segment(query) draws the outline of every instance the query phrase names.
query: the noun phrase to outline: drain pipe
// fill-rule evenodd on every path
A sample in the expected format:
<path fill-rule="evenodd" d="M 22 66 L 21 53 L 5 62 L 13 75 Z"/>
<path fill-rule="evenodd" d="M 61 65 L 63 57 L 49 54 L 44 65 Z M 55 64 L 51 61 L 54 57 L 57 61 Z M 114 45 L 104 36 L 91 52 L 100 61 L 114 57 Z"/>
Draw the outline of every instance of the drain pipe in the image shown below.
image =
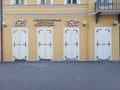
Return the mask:
<path fill-rule="evenodd" d="M 120 25 L 119 27 L 119 60 L 120 58 Z"/>
<path fill-rule="evenodd" d="M 120 25 L 119 27 L 119 60 L 120 58 Z M 118 14 L 118 24 L 120 24 L 120 14 Z"/>
<path fill-rule="evenodd" d="M 0 30 L 1 28 L 0 33 L 1 33 L 0 38 L 1 38 L 0 40 L 1 46 L 0 48 L 1 52 L 0 50 L 1 56 L 1 61 L 3 61 L 3 24 L 2 26 L 3 18 L 3 5 L 2 7 L 3 3 L 2 0 L 0 0 L 0 13 L 1 13 L 0 17 L 1 21 L 0 22 L 1 27 Z"/>

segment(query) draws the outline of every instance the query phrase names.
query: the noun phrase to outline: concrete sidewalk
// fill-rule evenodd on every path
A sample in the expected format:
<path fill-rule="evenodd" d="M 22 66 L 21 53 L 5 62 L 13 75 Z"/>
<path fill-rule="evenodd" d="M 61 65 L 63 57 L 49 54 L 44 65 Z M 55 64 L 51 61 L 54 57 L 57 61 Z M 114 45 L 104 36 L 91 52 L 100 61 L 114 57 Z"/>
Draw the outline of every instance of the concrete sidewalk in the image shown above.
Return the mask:
<path fill-rule="evenodd" d="M 99 62 L 67 62 L 53 62 L 49 61 L 45 62 L 41 61 L 43 62 L 22 62 L 4 63 L 0 63 L 0 90 L 120 90 L 120 62 L 103 62 L 105 61 Z"/>

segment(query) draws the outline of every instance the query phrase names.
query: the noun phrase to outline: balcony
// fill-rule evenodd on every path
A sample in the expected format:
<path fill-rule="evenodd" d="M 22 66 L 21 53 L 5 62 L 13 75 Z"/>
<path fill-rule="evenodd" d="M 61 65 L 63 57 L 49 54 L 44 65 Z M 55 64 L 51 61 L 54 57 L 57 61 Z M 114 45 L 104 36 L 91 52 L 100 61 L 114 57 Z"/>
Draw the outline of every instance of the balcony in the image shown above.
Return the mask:
<path fill-rule="evenodd" d="M 111 2 L 100 2 L 96 1 L 95 4 L 96 20 L 96 24 L 98 22 L 100 14 L 101 15 L 118 15 L 118 21 L 120 18 L 120 2 L 118 2 L 118 0 Z"/>
<path fill-rule="evenodd" d="M 120 2 L 106 3 L 108 2 L 95 2 L 95 11 L 98 12 L 96 13 L 101 12 L 101 14 L 110 14 L 115 15 L 116 14 L 120 14 Z"/>

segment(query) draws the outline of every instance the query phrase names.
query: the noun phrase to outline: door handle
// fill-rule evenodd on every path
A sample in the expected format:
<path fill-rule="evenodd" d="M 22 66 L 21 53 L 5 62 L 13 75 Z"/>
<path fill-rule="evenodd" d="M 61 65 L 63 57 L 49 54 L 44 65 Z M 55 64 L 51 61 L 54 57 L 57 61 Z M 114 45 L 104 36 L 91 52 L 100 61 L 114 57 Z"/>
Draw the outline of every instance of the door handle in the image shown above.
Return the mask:
<path fill-rule="evenodd" d="M 26 47 L 27 45 L 26 41 L 23 45 Z"/>
<path fill-rule="evenodd" d="M 67 42 L 64 43 L 64 44 L 66 48 L 69 44 Z"/>
<path fill-rule="evenodd" d="M 79 44 L 78 43 L 78 42 L 74 43 L 74 44 L 77 48 Z"/>
<path fill-rule="evenodd" d="M 52 45 L 51 41 L 48 45 L 51 47 Z"/>
<path fill-rule="evenodd" d="M 39 44 L 39 48 L 42 44 L 39 42 L 38 46 Z"/>
<path fill-rule="evenodd" d="M 107 45 L 104 43 L 102 43 L 102 45 Z"/>

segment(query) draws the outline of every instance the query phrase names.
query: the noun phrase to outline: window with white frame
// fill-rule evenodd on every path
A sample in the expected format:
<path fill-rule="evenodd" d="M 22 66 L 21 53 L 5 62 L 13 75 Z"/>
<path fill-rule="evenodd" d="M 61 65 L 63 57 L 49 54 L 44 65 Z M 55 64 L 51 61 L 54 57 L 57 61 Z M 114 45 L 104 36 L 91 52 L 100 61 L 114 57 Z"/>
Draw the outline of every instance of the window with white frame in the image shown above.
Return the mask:
<path fill-rule="evenodd" d="M 67 4 L 80 4 L 80 0 L 64 0 L 64 3 Z"/>
<path fill-rule="evenodd" d="M 38 0 L 38 4 L 53 4 L 53 0 Z"/>
<path fill-rule="evenodd" d="M 96 5 L 97 9 L 104 10 L 112 9 L 113 7 L 113 3 L 112 2 L 114 1 L 110 0 L 96 0 L 97 3 L 99 3 L 97 7 Z"/>
<path fill-rule="evenodd" d="M 11 0 L 11 4 L 18 5 L 25 5 L 26 4 L 26 0 Z"/>
<path fill-rule="evenodd" d="M 97 0 L 97 2 L 106 3 L 112 3 L 112 0 Z"/>

